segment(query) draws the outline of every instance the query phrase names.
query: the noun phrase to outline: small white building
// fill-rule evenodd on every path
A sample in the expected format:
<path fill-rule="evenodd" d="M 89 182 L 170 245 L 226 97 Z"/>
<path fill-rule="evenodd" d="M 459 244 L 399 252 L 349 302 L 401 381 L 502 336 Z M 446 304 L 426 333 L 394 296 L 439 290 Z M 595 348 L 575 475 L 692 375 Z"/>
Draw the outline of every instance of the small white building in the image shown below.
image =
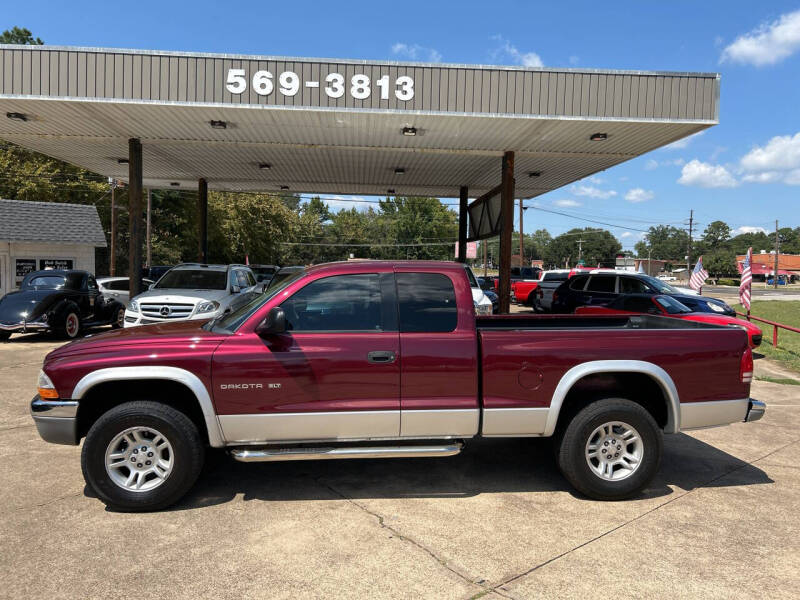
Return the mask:
<path fill-rule="evenodd" d="M 0 199 L 0 296 L 18 288 L 25 275 L 32 271 L 49 268 L 80 269 L 95 273 L 95 248 L 108 246 L 96 206 L 53 202 L 36 202 Z"/>

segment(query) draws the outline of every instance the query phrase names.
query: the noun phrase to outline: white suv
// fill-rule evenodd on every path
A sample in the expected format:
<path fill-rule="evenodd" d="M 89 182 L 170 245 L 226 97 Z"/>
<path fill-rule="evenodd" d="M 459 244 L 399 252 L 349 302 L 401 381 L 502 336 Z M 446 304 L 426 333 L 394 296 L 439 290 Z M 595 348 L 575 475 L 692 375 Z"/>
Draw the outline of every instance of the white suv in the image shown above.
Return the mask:
<path fill-rule="evenodd" d="M 242 265 L 210 265 L 189 263 L 179 265 L 171 269 L 146 291 L 130 301 L 125 312 L 125 327 L 188 320 L 210 319 L 235 309 L 252 298 L 252 294 L 261 292 L 254 275 L 249 267 Z"/>

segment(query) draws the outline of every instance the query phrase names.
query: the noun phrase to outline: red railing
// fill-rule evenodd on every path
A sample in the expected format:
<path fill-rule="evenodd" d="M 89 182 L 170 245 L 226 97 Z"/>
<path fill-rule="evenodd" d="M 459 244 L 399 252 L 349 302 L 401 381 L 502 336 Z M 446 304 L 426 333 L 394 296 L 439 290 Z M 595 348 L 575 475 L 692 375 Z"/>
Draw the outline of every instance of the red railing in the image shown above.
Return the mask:
<path fill-rule="evenodd" d="M 773 339 L 772 343 L 774 347 L 778 348 L 778 329 L 785 329 L 792 332 L 800 333 L 800 329 L 783 324 L 753 316 L 749 314 L 741 313 L 737 311 L 736 314 L 747 319 L 749 321 L 753 320 L 773 326 Z"/>

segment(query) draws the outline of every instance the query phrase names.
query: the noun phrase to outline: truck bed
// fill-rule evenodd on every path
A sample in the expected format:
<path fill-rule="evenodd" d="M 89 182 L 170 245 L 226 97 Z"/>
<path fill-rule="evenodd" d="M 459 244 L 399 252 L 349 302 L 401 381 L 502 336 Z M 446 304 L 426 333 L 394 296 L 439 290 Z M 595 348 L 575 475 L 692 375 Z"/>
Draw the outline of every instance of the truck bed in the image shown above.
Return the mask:
<path fill-rule="evenodd" d="M 648 330 L 679 329 L 719 329 L 719 326 L 709 324 L 651 315 L 530 315 L 505 315 L 481 316 L 476 318 L 476 325 L 479 331 L 484 330 L 531 330 L 596 329 L 643 329 Z"/>

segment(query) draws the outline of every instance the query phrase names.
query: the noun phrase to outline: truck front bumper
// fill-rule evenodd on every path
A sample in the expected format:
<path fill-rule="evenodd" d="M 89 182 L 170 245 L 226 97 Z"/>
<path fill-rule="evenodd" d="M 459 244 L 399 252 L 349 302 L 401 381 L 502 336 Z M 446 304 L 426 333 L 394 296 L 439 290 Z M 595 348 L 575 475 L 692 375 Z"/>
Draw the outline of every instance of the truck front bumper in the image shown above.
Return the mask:
<path fill-rule="evenodd" d="M 765 403 L 751 398 L 749 401 L 748 408 L 744 421 L 747 422 L 751 422 L 759 420 L 762 418 L 766 410 L 766 405 Z"/>
<path fill-rule="evenodd" d="M 77 420 L 78 400 L 55 400 L 43 399 L 37 394 L 31 402 L 31 413 L 39 434 L 46 442 L 70 445 L 77 445 L 79 441 L 77 433 Z"/>

